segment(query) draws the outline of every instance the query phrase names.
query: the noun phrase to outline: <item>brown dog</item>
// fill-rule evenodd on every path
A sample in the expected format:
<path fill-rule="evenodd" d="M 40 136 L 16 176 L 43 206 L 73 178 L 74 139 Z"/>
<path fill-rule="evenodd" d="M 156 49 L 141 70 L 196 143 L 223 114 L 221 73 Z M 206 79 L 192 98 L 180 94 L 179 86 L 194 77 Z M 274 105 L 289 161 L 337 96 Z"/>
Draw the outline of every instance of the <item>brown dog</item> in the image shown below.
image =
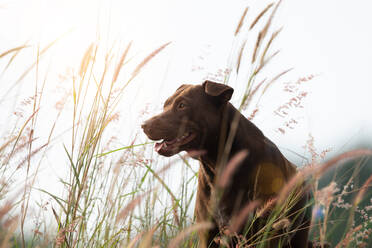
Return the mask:
<path fill-rule="evenodd" d="M 252 123 L 228 102 L 233 94 L 233 89 L 226 85 L 207 81 L 200 85 L 183 85 L 170 97 L 165 101 L 163 113 L 153 117 L 145 122 L 142 127 L 146 135 L 152 140 L 163 140 L 155 145 L 156 152 L 164 156 L 171 156 L 181 151 L 189 151 L 201 150 L 206 152 L 197 158 L 201 163 L 198 178 L 198 185 L 195 212 L 197 222 L 212 221 L 215 227 L 208 231 L 200 234 L 200 247 L 216 247 L 220 246 L 213 240 L 222 232 L 221 228 L 229 227 L 233 218 L 239 215 L 250 202 L 259 199 L 264 203 L 276 196 L 285 184 L 296 172 L 296 168 L 286 159 L 275 145 Z M 294 205 L 290 211 L 291 215 L 286 218 L 291 222 L 286 227 L 287 234 L 281 236 L 285 238 L 273 238 L 264 247 L 278 247 L 280 241 L 282 247 L 312 247 L 308 239 L 310 216 L 303 211 L 308 201 L 308 193 L 303 193 L 301 198 Z M 240 160 L 239 164 L 230 174 L 228 182 L 220 192 L 216 182 L 228 161 L 241 151 L 245 151 L 246 156 Z M 249 243 L 249 238 L 262 228 L 262 220 L 256 221 L 246 234 Z M 233 238 L 227 242 L 233 245 L 238 241 Z M 245 215 L 243 220 L 244 224 L 250 219 Z M 238 234 L 243 232 L 243 228 L 235 230 Z"/>

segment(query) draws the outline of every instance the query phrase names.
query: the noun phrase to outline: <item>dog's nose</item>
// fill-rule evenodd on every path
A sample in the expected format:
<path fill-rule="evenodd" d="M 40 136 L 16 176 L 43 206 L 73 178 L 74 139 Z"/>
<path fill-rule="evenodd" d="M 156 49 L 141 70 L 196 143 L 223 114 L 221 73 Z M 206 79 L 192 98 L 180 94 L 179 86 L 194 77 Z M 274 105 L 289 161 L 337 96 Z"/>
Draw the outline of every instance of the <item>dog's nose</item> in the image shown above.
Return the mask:
<path fill-rule="evenodd" d="M 144 123 L 141 125 L 142 129 L 145 129 L 147 125 L 145 124 L 147 123 Z"/>
<path fill-rule="evenodd" d="M 141 125 L 141 126 L 145 133 L 150 131 L 150 130 L 149 126 L 146 122 Z"/>

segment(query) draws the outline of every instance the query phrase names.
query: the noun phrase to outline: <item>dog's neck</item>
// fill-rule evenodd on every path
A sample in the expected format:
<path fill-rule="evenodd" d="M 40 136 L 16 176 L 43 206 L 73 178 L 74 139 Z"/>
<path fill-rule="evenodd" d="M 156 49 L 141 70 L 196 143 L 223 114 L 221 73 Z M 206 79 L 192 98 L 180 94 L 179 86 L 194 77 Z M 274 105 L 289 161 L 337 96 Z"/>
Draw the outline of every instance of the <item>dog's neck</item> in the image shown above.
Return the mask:
<path fill-rule="evenodd" d="M 205 165 L 207 165 L 213 169 L 218 166 L 219 163 L 224 163 L 228 161 L 238 152 L 244 149 L 251 153 L 255 152 L 256 150 L 260 149 L 261 144 L 257 143 L 257 140 L 262 140 L 264 137 L 263 133 L 251 122 L 242 115 L 231 103 L 227 103 L 221 111 L 221 119 L 219 128 L 214 131 L 216 133 L 208 133 L 215 137 L 214 141 L 205 144 L 205 150 L 210 151 L 202 156 L 198 159 Z M 247 137 L 252 137 L 249 139 L 245 138 Z"/>

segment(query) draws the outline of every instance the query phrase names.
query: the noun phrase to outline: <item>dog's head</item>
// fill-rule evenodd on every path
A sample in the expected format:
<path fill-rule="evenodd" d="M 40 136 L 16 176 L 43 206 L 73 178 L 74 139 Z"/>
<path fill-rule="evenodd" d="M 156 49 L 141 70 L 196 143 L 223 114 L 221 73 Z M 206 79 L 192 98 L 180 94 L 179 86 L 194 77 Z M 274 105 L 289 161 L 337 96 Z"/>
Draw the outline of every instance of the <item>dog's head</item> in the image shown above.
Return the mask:
<path fill-rule="evenodd" d="M 179 87 L 173 95 L 166 100 L 162 113 L 153 117 L 145 122 L 142 126 L 145 133 L 151 140 L 161 141 L 155 144 L 155 149 L 160 155 L 167 156 L 171 156 L 181 151 L 202 150 L 206 142 L 218 142 L 218 135 L 220 131 L 220 125 L 223 108 L 230 99 L 233 93 L 233 89 L 226 85 L 209 81 L 205 81 L 202 85 L 183 85 Z"/>

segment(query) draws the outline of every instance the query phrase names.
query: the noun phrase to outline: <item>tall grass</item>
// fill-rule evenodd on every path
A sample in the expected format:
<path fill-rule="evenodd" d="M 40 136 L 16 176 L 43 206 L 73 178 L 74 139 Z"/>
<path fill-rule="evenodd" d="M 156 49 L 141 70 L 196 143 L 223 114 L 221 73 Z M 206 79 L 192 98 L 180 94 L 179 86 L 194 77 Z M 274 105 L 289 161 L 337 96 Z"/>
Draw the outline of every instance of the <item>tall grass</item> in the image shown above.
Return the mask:
<path fill-rule="evenodd" d="M 22 100 L 22 104 L 27 105 L 29 111 L 15 111 L 9 118 L 13 125 L 2 131 L 0 147 L 0 247 L 198 247 L 196 231 L 211 229 L 211 223 L 194 223 L 193 206 L 197 181 L 197 172 L 187 156 L 180 155 L 165 165 L 151 151 L 151 142 L 141 143 L 135 136 L 131 143 L 116 149 L 111 149 L 110 126 L 119 118 L 117 111 L 121 104 L 130 104 L 123 96 L 129 84 L 133 82 L 143 69 L 170 44 L 166 43 L 145 57 L 131 72 L 124 70 L 131 62 L 130 54 L 133 43 L 129 43 L 123 48 L 114 46 L 106 52 L 97 42 L 88 45 L 79 65 L 67 78 L 71 90 L 58 103 L 55 120 L 48 130 L 44 130 L 43 121 L 39 116 L 40 109 L 46 104 L 44 90 L 49 81 L 47 75 L 40 75 L 39 68 L 42 58 L 59 39 L 42 48 L 25 44 L 0 52 L 0 60 L 7 59 L 2 74 L 17 61 L 17 56 L 25 50 L 33 48 L 36 52 L 35 61 L 9 86 L 7 94 L 13 92 L 31 72 L 35 74 L 34 90 L 31 97 Z M 277 198 L 263 204 L 254 200 L 231 220 L 231 226 L 222 232 L 219 241 L 222 246 L 229 246 L 228 241 L 232 237 L 239 241 L 241 247 L 264 247 L 272 238 L 280 236 L 286 237 L 287 233 L 282 231 L 290 225 L 287 214 L 291 206 L 296 203 L 299 193 L 295 189 L 298 184 L 307 181 L 314 194 L 314 211 L 311 229 L 313 239 L 323 244 L 330 239 L 334 247 L 366 247 L 372 242 L 368 236 L 372 229 L 370 194 L 371 175 L 352 189 L 351 185 L 359 178 L 357 171 L 345 182 L 336 177 L 322 188 L 318 189 L 323 175 L 339 165 L 339 161 L 372 154 L 371 150 L 359 150 L 346 153 L 324 163 L 324 152 L 317 152 L 311 138 L 306 146 L 312 158 L 284 188 Z M 254 15 L 249 14 L 253 8 L 245 8 L 234 33 L 235 40 L 225 80 L 228 84 L 232 72 L 245 78 L 245 90 L 238 107 L 243 111 L 250 111 L 248 119 L 254 119 L 259 110 L 258 104 L 269 88 L 292 69 L 285 69 L 270 78 L 266 76 L 265 69 L 280 52 L 270 50 L 282 29 L 273 29 L 272 24 L 281 1 L 275 4 L 271 3 Z M 51 184 L 58 184 L 60 191 L 36 187 L 42 164 L 46 159 L 59 160 L 65 158 L 65 169 L 68 173 Z M 252 222 L 269 214 L 269 221 L 248 240 L 234 232 L 244 225 L 249 233 L 251 224 L 240 221 L 249 215 Z M 66 106 L 71 106 L 70 121 L 64 136 L 69 135 L 62 143 L 55 131 Z M 227 161 L 226 171 L 222 171 L 218 183 L 222 188 L 226 185 L 239 160 L 246 155 L 244 151 L 231 161 Z M 332 239 L 335 224 L 342 218 L 346 220 L 346 227 L 336 240 Z M 33 195 L 36 191 L 49 200 L 36 205 L 38 221 L 32 224 L 35 210 Z M 166 179 L 175 169 L 180 176 L 179 188 L 175 188 Z M 277 109 L 277 115 L 284 115 L 283 109 L 298 106 L 290 99 Z M 300 86 L 300 82 L 309 81 L 312 77 L 296 81 L 287 91 Z M 52 149 L 59 149 L 58 157 L 48 157 Z M 344 217 L 336 214 L 336 208 L 347 210 Z M 307 95 L 299 92 L 296 104 Z M 39 136 L 41 132 L 47 133 L 46 138 L 40 141 Z M 356 161 L 349 166 L 360 168 Z M 285 133 L 284 127 L 278 127 L 280 133 Z M 358 218 L 362 218 L 364 222 L 356 225 Z M 247 69 L 244 65 L 243 61 L 249 61 Z M 253 36 L 254 41 L 250 47 L 249 41 Z M 6 94 L 0 101 L 5 102 Z M 355 193 L 353 198 L 345 198 Z"/>

